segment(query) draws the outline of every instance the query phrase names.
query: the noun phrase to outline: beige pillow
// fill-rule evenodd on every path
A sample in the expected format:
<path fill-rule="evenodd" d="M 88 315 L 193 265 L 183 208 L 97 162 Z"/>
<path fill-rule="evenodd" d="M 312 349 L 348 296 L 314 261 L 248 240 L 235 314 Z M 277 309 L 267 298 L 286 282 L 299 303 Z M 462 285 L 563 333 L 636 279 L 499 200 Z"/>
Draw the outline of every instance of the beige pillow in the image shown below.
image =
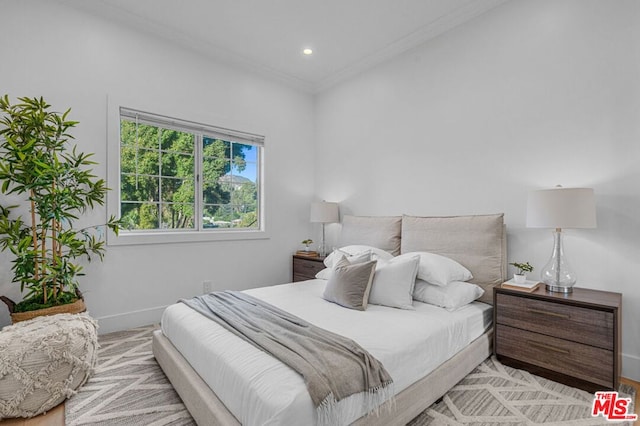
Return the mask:
<path fill-rule="evenodd" d="M 342 257 L 335 265 L 332 274 L 327 283 L 323 296 L 325 300 L 335 303 L 341 306 L 362 311 L 366 310 L 377 261 L 376 260 L 355 264 L 350 264 L 346 258 Z"/>

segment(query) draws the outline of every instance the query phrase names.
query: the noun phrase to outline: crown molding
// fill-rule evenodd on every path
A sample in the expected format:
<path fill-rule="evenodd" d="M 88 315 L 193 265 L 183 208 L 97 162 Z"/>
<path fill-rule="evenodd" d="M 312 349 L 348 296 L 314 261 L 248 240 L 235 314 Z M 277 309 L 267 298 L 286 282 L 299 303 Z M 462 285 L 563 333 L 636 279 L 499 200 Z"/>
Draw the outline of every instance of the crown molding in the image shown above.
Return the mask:
<path fill-rule="evenodd" d="M 320 93 L 332 87 L 380 64 L 391 60 L 399 55 L 423 44 L 472 19 L 477 17 L 510 0 L 480 0 L 470 2 L 452 12 L 438 18 L 406 36 L 399 39 L 370 55 L 361 59 L 321 80 L 314 88 L 314 93 Z"/>
<path fill-rule="evenodd" d="M 306 93 L 317 94 L 410 50 L 417 47 L 454 28 L 510 0 L 471 0 L 455 10 L 439 17 L 411 33 L 393 42 L 371 54 L 356 60 L 347 66 L 316 82 L 300 78 L 280 70 L 268 66 L 260 62 L 192 36 L 181 30 L 167 27 L 144 16 L 121 8 L 105 0 L 94 0 L 90 2 L 79 2 L 75 0 L 55 0 L 61 4 L 118 23 L 130 29 L 139 31 L 202 55 L 224 66 L 231 67 L 281 83 L 289 87 Z"/>
<path fill-rule="evenodd" d="M 90 2 L 79 2 L 72 0 L 54 0 L 71 8 L 123 26 L 132 31 L 138 31 L 156 37 L 173 44 L 182 49 L 187 49 L 204 56 L 223 66 L 237 69 L 275 81 L 282 83 L 292 88 L 308 93 L 314 93 L 316 87 L 313 83 L 267 66 L 262 63 L 190 35 L 177 29 L 165 26 L 142 15 L 121 8 L 103 0 L 94 0 Z"/>

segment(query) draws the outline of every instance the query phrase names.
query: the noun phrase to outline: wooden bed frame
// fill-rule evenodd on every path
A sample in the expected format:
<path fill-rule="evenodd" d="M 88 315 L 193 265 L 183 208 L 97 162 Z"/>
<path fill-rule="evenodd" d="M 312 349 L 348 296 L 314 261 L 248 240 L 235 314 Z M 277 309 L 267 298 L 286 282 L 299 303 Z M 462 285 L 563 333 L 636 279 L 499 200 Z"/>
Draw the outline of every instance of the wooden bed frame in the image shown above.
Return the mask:
<path fill-rule="evenodd" d="M 493 329 L 490 329 L 436 369 L 398 394 L 393 409 L 389 411 L 384 405 L 378 417 L 372 414 L 357 420 L 353 425 L 382 426 L 404 426 L 442 396 L 491 354 Z M 153 354 L 198 425 L 203 426 L 240 426 L 241 424 L 226 407 L 167 338 L 162 334 L 161 330 L 156 330 L 153 335 Z"/>

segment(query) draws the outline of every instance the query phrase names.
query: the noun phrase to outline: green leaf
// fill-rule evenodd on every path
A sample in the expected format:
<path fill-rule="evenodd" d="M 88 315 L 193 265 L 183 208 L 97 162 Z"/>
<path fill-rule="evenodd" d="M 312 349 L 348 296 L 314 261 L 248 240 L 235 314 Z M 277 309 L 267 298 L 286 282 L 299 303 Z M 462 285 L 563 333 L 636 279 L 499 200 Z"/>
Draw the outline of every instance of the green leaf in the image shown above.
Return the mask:
<path fill-rule="evenodd" d="M 70 109 L 60 113 L 54 112 L 43 97 L 21 97 L 14 105 L 5 94 L 0 99 L 0 177 L 2 193 L 23 197 L 21 211 L 31 211 L 31 201 L 35 204 L 36 223 L 31 223 L 31 213 L 26 215 L 28 224 L 21 217 L 9 218 L 12 208 L 0 206 L 0 249 L 10 251 L 13 257 L 11 268 L 13 275 L 12 282 L 19 284 L 28 297 L 39 298 L 59 298 L 66 292 L 73 292 L 77 285 L 76 277 L 81 274 L 80 258 L 90 260 L 93 255 L 103 257 L 105 249 L 104 241 L 95 235 L 95 226 L 79 232 L 73 229 L 74 221 L 97 204 L 104 205 L 107 190 L 104 180 L 97 177 L 87 168 L 97 163 L 91 160 L 93 154 L 79 152 L 76 146 L 68 143 L 74 137 L 68 132 L 79 123 L 69 119 Z M 117 232 L 119 224 L 111 220 L 107 226 Z M 63 249 L 61 253 L 52 250 L 52 242 Z M 54 285 L 62 286 L 62 293 L 53 293 Z M 34 249 L 33 233 L 34 229 L 39 239 Z M 57 232 L 53 232 L 58 223 L 63 227 Z"/>

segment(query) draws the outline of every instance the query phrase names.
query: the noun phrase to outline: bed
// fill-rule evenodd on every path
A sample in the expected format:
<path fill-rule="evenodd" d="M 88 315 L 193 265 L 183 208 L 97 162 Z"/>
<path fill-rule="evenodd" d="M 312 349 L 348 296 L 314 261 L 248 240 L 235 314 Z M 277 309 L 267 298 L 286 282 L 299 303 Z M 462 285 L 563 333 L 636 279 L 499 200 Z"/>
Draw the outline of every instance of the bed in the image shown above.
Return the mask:
<path fill-rule="evenodd" d="M 355 340 L 384 364 L 394 379 L 397 394 L 393 406 L 383 407 L 378 416 L 355 413 L 352 424 L 405 424 L 430 405 L 486 358 L 491 352 L 491 307 L 482 301 L 491 301 L 491 287 L 504 281 L 506 271 L 503 216 L 498 215 L 439 217 L 344 217 L 339 245 L 362 244 L 381 248 L 395 255 L 419 251 L 437 253 L 455 260 L 469 269 L 475 277 L 471 280 L 486 290 L 481 299 L 453 312 L 419 302 L 414 303 L 415 309 L 407 310 L 371 305 L 365 312 L 356 312 L 324 301 L 321 296 L 326 281 L 320 280 L 247 290 L 247 293 L 271 303 L 322 327 Z M 280 424 L 313 424 L 313 407 L 305 396 L 303 380 L 277 360 L 252 347 L 241 348 L 247 344 L 183 304 L 169 306 L 163 315 L 162 330 L 154 333 L 153 348 L 154 355 L 197 423 L 201 425 Z M 358 316 L 367 320 L 359 322 Z"/>

